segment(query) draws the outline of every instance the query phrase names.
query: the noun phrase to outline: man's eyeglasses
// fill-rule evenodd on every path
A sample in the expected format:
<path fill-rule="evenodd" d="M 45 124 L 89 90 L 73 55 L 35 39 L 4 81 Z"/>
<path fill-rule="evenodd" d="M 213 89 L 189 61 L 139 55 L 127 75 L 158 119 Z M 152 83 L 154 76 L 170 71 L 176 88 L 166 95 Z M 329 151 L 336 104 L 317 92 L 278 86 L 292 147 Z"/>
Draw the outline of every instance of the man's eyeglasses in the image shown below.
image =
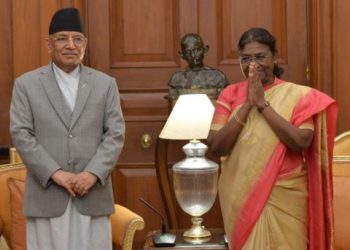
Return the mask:
<path fill-rule="evenodd" d="M 254 61 L 259 64 L 262 64 L 266 62 L 267 58 L 268 58 L 272 57 L 268 55 L 258 55 L 254 56 L 241 56 L 240 59 L 241 64 L 242 64 L 246 65 L 252 63 L 250 62 Z"/>
<path fill-rule="evenodd" d="M 73 43 L 73 44 L 77 46 L 81 46 L 82 45 L 86 42 L 86 38 L 82 36 L 76 36 L 72 37 L 64 36 L 56 36 L 58 37 L 53 36 L 49 38 L 52 39 L 57 44 L 61 46 L 64 46 L 68 44 L 71 39 Z"/>

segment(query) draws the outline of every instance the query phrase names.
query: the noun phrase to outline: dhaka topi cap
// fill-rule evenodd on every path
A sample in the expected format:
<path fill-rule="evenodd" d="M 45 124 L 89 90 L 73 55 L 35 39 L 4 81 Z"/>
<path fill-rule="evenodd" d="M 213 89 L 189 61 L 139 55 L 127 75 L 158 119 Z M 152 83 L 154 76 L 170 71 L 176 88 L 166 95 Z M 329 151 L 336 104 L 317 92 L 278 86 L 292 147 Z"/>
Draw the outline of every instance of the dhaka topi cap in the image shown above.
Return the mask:
<path fill-rule="evenodd" d="M 81 21 L 79 10 L 75 8 L 62 8 L 64 9 L 60 9 L 53 15 L 49 28 L 49 35 L 51 35 L 57 32 L 64 31 L 74 31 L 83 33 L 83 25 Z"/>

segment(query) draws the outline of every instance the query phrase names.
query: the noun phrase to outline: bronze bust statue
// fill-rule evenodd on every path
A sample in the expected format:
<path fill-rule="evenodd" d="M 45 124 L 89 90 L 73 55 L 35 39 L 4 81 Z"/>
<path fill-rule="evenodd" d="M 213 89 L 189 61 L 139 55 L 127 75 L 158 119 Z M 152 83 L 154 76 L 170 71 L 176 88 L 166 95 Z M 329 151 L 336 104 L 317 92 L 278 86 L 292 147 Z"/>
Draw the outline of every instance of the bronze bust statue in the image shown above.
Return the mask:
<path fill-rule="evenodd" d="M 186 69 L 175 72 L 172 76 L 168 84 L 170 88 L 170 96 L 176 98 L 178 95 L 186 93 L 205 93 L 212 97 L 216 97 L 225 86 L 229 83 L 224 73 L 217 69 L 204 65 L 203 60 L 208 51 L 209 46 L 204 44 L 202 38 L 198 34 L 190 33 L 184 36 L 181 40 L 181 50 L 179 53 L 182 58 L 188 62 L 188 66 Z"/>

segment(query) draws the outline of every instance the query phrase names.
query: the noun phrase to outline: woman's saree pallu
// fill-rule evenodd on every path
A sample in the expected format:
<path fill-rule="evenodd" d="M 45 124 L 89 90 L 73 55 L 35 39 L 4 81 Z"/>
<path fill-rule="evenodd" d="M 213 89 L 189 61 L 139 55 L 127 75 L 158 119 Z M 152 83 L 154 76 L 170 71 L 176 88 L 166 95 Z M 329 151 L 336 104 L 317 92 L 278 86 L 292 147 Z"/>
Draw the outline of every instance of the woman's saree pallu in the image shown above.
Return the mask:
<path fill-rule="evenodd" d="M 295 155 L 282 144 L 263 117 L 256 109 L 252 109 L 245 125 L 240 134 L 230 155 L 222 160 L 222 170 L 219 181 L 219 196 L 225 227 L 225 232 L 229 239 L 230 248 L 234 250 L 245 249 L 245 245 L 254 227 L 262 213 L 274 188 L 281 180 L 282 169 L 288 169 L 292 172 L 298 163 L 292 159 Z M 265 98 L 277 113 L 297 127 L 312 118 L 314 125 L 314 138 L 311 146 L 304 153 L 307 171 L 305 180 L 307 187 L 305 210 L 309 209 L 305 213 L 306 235 L 308 242 L 308 249 L 314 250 L 333 249 L 334 238 L 333 225 L 332 190 L 332 173 L 331 169 L 336 120 L 338 108 L 334 100 L 328 96 L 312 88 L 287 82 L 276 79 L 274 84 L 265 90 Z M 218 130 L 224 126 L 228 119 L 232 118 L 233 113 L 237 112 L 246 99 L 247 81 L 230 85 L 224 90 L 218 99 L 212 125 L 212 130 Z M 297 175 L 290 175 L 296 185 L 304 179 Z M 286 234 L 295 233 L 296 241 L 300 235 L 292 229 L 288 232 L 279 232 Z M 289 204 L 293 204 L 292 196 Z M 287 176 L 285 181 L 289 181 Z"/>

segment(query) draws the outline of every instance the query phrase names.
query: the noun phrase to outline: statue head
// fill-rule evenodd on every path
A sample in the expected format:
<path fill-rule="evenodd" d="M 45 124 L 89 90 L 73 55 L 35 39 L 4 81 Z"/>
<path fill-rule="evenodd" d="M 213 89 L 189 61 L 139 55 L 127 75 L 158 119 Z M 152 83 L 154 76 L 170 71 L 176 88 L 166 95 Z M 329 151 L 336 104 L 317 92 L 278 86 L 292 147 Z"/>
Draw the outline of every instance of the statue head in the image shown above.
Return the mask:
<path fill-rule="evenodd" d="M 182 58 L 188 62 L 190 69 L 194 70 L 198 70 L 202 67 L 204 66 L 203 61 L 205 55 L 208 51 L 209 47 L 208 45 L 204 45 L 202 38 L 197 34 L 193 33 L 189 33 L 184 36 L 181 40 L 181 50 L 179 53 Z"/>

